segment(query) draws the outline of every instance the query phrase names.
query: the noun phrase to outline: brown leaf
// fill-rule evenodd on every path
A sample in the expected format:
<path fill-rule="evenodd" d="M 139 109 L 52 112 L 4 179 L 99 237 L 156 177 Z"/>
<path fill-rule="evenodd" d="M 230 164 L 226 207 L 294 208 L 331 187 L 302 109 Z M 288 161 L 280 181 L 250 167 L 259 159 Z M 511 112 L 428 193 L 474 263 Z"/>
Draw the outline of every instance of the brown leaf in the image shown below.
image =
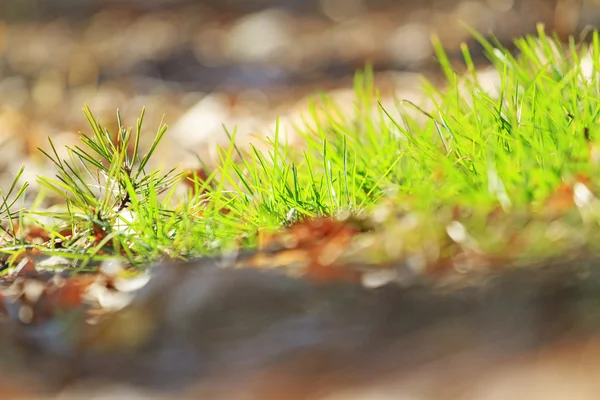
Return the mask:
<path fill-rule="evenodd" d="M 590 188 L 590 181 L 589 177 L 579 172 L 571 181 L 561 183 L 554 193 L 553 192 L 546 201 L 544 210 L 547 214 L 554 215 L 560 215 L 568 212 L 575 206 L 574 189 L 576 183 L 581 183 Z"/>
<path fill-rule="evenodd" d="M 99 275 L 80 275 L 65 280 L 61 286 L 50 286 L 46 291 L 47 295 L 45 299 L 55 310 L 69 310 L 77 308 L 82 305 L 84 295 L 87 289 L 93 284 L 98 282 Z"/>
<path fill-rule="evenodd" d="M 49 232 L 44 228 L 39 226 L 30 226 L 25 229 L 26 236 L 25 234 L 25 240 L 30 243 L 41 244 L 50 240 L 51 236 Z"/>
<path fill-rule="evenodd" d="M 566 183 L 562 183 L 550 197 L 546 201 L 544 209 L 546 213 L 553 214 L 562 214 L 570 210 L 575 206 L 574 197 L 574 189 L 572 184 Z"/>
<path fill-rule="evenodd" d="M 209 177 L 209 173 L 203 168 L 201 168 L 194 170 L 188 170 L 184 172 L 184 176 L 183 183 L 194 192 L 193 195 L 201 195 L 207 192 L 209 188 L 215 188 L 215 182 L 213 179 L 208 185 L 208 187 L 206 187 L 198 193 L 195 193 L 196 189 L 202 189 L 206 181 Z"/>
<path fill-rule="evenodd" d="M 318 219 L 308 219 L 297 223 L 279 233 L 259 233 L 259 252 L 245 262 L 246 266 L 257 268 L 287 268 L 292 275 L 303 275 L 310 279 L 319 281 L 348 280 L 358 281 L 361 273 L 348 267 L 341 266 L 336 263 L 347 248 L 351 240 L 360 230 L 346 223 L 330 218 L 320 218 Z"/>
<path fill-rule="evenodd" d="M 39 273 L 35 267 L 35 263 L 31 258 L 27 257 L 27 261 L 17 269 L 13 272 L 13 276 L 23 278 L 34 278 L 38 277 Z"/>

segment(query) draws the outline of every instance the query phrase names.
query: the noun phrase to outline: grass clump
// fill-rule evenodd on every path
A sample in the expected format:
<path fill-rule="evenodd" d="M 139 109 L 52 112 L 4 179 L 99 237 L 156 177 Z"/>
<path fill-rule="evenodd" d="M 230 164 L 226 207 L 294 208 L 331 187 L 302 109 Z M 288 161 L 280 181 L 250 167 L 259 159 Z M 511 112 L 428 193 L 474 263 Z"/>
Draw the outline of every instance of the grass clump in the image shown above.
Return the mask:
<path fill-rule="evenodd" d="M 353 114 L 344 113 L 324 94 L 308 111 L 312 123 L 296 128 L 301 132 L 304 146 L 298 148 L 285 144 L 277 130 L 265 152 L 253 147 L 244 152 L 232 140 L 230 146 L 221 150 L 217 168 L 193 175 L 147 172 L 150 160 L 167 128 L 162 124 L 146 155 L 139 154 L 143 113 L 134 131 L 121 127 L 115 137 L 101 127 L 87 108 L 86 113 L 93 134 L 81 136 L 83 145 L 69 149 L 70 160 L 61 160 L 54 146 L 46 153 L 58 171 L 56 178 L 39 178 L 42 185 L 66 199 L 65 213 L 45 213 L 60 222 L 47 227 L 53 239 L 36 247 L 45 253 L 68 255 L 84 263 L 104 257 L 122 257 L 135 266 L 160 257 L 184 258 L 221 252 L 235 245 L 250 249 L 259 245 L 261 232 L 272 230 L 309 217 L 367 215 L 376 234 L 386 236 L 371 248 L 392 258 L 421 255 L 425 260 L 451 258 L 466 254 L 491 255 L 513 251 L 525 256 L 562 253 L 591 248 L 600 231 L 598 213 L 600 135 L 597 128 L 600 116 L 599 39 L 595 31 L 588 43 L 562 43 L 546 35 L 541 27 L 537 35 L 516 40 L 517 56 L 512 54 L 493 39 L 488 41 L 474 31 L 497 74 L 497 91 L 484 88 L 467 47 L 463 46 L 466 74 L 458 75 L 437 40 L 432 41 L 448 84 L 441 90 L 424 81 L 428 104 L 418 105 L 398 99 L 394 109 L 383 107 L 371 73 L 356 74 L 355 86 L 356 98 Z M 184 178 L 193 183 L 185 198 L 175 201 L 175 188 Z M 12 255 L 18 246 L 32 246 L 23 241 L 11 246 Z M 31 219 L 40 214 L 24 213 Z"/>

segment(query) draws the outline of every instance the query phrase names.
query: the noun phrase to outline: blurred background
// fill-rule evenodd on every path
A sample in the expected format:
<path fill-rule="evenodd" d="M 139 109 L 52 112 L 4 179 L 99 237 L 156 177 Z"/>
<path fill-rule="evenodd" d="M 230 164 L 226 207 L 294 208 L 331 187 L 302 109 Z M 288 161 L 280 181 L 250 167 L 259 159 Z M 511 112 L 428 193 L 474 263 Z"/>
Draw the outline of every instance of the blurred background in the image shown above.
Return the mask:
<path fill-rule="evenodd" d="M 87 103 L 104 125 L 116 126 L 116 109 L 120 109 L 126 125 L 133 125 L 143 106 L 147 106 L 146 131 L 150 140 L 163 116 L 171 128 L 160 154 L 167 163 L 183 160 L 195 160 L 193 152 L 210 159 L 215 144 L 226 140 L 223 125 L 232 130 L 236 127 L 241 140 L 251 133 L 264 133 L 271 129 L 277 115 L 285 121 L 298 121 L 310 95 L 320 90 L 328 92 L 338 101 L 351 103 L 350 89 L 355 71 L 368 63 L 373 65 L 379 85 L 387 96 L 409 97 L 418 94 L 419 73 L 435 81 L 439 73 L 430 43 L 430 34 L 437 33 L 452 56 L 460 59 L 460 42 L 468 42 L 478 64 L 485 65 L 479 49 L 460 23 L 464 23 L 484 33 L 492 31 L 506 45 L 517 36 L 535 32 L 537 22 L 545 23 L 547 31 L 556 31 L 562 39 L 600 21 L 600 4 L 589 0 L 208 0 L 2 0 L 0 4 L 0 147 L 0 176 L 11 176 L 25 163 L 27 179 L 34 182 L 36 174 L 49 172 L 36 147 L 47 147 L 47 136 L 52 137 L 58 147 L 78 140 L 78 131 L 90 132 L 80 109 Z"/>

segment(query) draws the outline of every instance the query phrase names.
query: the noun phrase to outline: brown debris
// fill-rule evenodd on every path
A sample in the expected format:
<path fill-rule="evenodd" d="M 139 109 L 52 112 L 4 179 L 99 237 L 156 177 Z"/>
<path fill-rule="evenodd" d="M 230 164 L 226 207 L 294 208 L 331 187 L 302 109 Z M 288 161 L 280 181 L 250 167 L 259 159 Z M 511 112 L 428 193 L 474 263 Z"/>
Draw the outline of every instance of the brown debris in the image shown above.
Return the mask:
<path fill-rule="evenodd" d="M 294 224 L 281 232 L 262 234 L 263 239 L 257 253 L 247 260 L 243 260 L 238 266 L 256 268 L 286 268 L 295 276 L 305 276 L 309 279 L 319 281 L 346 280 L 355 281 L 359 280 L 361 275 L 358 271 L 342 265 L 337 262 L 349 245 L 352 239 L 360 231 L 347 223 L 330 218 L 319 218 L 315 219 L 308 219 Z"/>

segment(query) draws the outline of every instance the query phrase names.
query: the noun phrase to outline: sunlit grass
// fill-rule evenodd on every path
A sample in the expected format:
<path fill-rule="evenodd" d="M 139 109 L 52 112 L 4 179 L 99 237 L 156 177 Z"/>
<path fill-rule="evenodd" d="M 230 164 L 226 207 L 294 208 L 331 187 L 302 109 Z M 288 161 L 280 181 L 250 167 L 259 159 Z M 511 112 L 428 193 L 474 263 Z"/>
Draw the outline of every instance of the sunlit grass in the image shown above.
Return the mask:
<path fill-rule="evenodd" d="M 24 241 L 8 242 L 5 251 L 16 255 L 19 249 L 36 247 L 46 253 L 74 256 L 85 265 L 94 258 L 119 256 L 138 266 L 161 257 L 182 258 L 219 253 L 234 247 L 255 248 L 261 232 L 277 229 L 302 219 L 324 216 L 374 215 L 384 204 L 396 213 L 420 215 L 421 241 L 428 240 L 427 235 L 458 240 L 448 226 L 454 221 L 465 225 L 480 247 L 500 252 L 515 244 L 509 240 L 516 231 L 528 233 L 528 247 L 549 250 L 540 244 L 555 241 L 557 234 L 549 238 L 546 227 L 561 215 L 562 232 L 577 232 L 575 244 L 583 246 L 600 232 L 595 210 L 599 206 L 593 195 L 600 187 L 598 173 L 600 98 L 599 67 L 600 46 L 597 31 L 592 34 L 590 44 L 570 42 L 566 47 L 546 35 L 540 27 L 538 36 L 516 40 L 516 55 L 473 31 L 498 74 L 498 95 L 484 90 L 466 45 L 462 47 L 466 74 L 457 74 L 436 38 L 432 41 L 448 84 L 439 89 L 424 81 L 424 90 L 429 96 L 429 105 L 416 105 L 398 98 L 395 109 L 383 108 L 370 70 L 356 75 L 354 113 L 344 114 L 325 94 L 306 112 L 307 127 L 299 126 L 303 146 L 293 147 L 283 143 L 281 133 L 277 131 L 264 151 L 254 148 L 244 152 L 235 145 L 235 136 L 227 148 L 219 149 L 220 162 L 203 176 L 147 171 L 150 159 L 167 129 L 162 124 L 148 154 L 139 154 L 140 119 L 134 131 L 123 128 L 113 137 L 86 111 L 93 133 L 82 137 L 83 146 L 70 149 L 71 160 L 61 160 L 53 145 L 46 155 L 53 161 L 58 173 L 55 178 L 40 177 L 42 185 L 66 198 L 64 213 L 45 213 L 59 222 L 46 228 L 56 240 L 35 246 Z M 554 208 L 556 193 L 566 186 L 577 189 L 566 202 L 574 201 L 573 207 Z M 185 199 L 176 200 L 174 193 L 182 179 L 193 180 Z M 585 200 L 577 201 L 578 183 L 590 191 Z M 499 212 L 506 217 L 495 225 L 489 222 L 490 214 Z M 23 211 L 29 224 L 42 214 Z M 564 246 L 554 246 L 553 251 L 566 251 L 576 245 L 570 242 Z M 394 230 L 387 221 L 383 229 Z M 539 226 L 532 222 L 541 218 Z"/>

